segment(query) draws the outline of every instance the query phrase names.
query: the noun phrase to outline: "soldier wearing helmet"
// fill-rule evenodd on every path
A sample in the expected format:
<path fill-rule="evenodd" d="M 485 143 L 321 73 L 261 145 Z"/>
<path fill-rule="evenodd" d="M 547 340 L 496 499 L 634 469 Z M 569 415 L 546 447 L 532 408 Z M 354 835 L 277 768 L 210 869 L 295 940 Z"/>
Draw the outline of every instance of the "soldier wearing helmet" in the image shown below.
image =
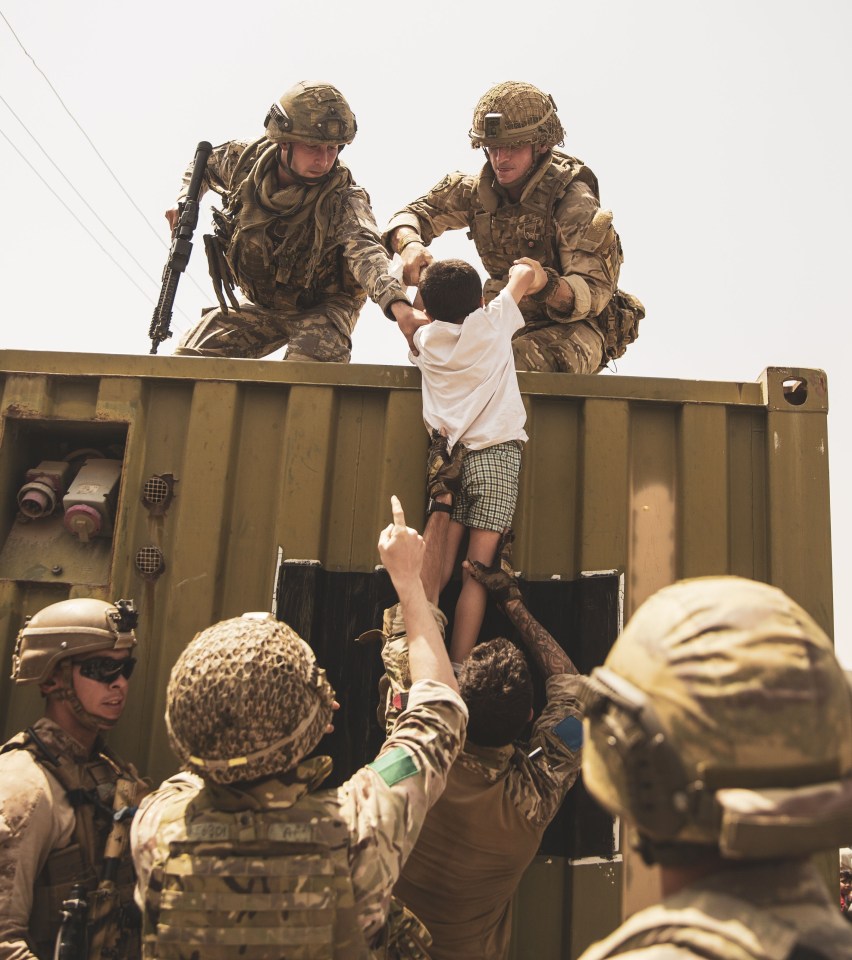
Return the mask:
<path fill-rule="evenodd" d="M 467 228 L 488 275 L 484 290 L 486 302 L 494 299 L 507 283 L 509 269 L 521 256 L 538 260 L 547 271 L 548 284 L 519 303 L 526 323 L 512 341 L 517 369 L 596 374 L 610 359 L 620 356 L 635 337 L 644 309 L 637 299 L 616 289 L 623 255 L 610 212 L 600 208 L 597 178 L 582 162 L 556 149 L 565 135 L 552 97 L 530 84 L 508 80 L 493 87 L 477 102 L 469 135 L 474 148 L 482 147 L 487 161 L 478 175 L 450 173 L 426 194 L 394 214 L 383 235 L 388 249 L 402 256 L 405 283 L 418 284 L 422 268 L 433 260 L 426 247 L 446 230 Z"/>
<path fill-rule="evenodd" d="M 24 960 L 53 958 L 64 900 L 77 898 L 71 888 L 79 884 L 84 892 L 81 922 L 87 921 L 89 942 L 115 951 L 115 957 L 139 957 L 139 915 L 133 904 L 134 879 L 129 848 L 106 849 L 115 832 L 113 810 L 116 794 L 120 802 L 145 788 L 133 768 L 108 749 L 101 736 L 121 718 L 128 692 L 128 681 L 134 666 L 136 611 L 131 601 L 106 602 L 88 597 L 55 602 L 28 619 L 18 635 L 12 663 L 12 679 L 18 684 L 37 685 L 46 701 L 44 716 L 0 748 L 0 956 Z M 111 894 L 108 898 L 95 892 L 102 878 L 105 855 L 114 858 L 110 866 Z"/>
<path fill-rule="evenodd" d="M 823 631 L 800 606 L 775 587 L 732 576 L 685 581 L 663 589 L 641 606 L 588 684 L 583 778 L 588 790 L 606 809 L 630 823 L 645 860 L 659 864 L 664 901 L 631 917 L 612 935 L 583 954 L 582 960 L 624 956 L 635 960 L 819 958 L 852 958 L 852 936 L 809 857 L 813 852 L 836 849 L 852 832 L 852 690 Z"/>
<path fill-rule="evenodd" d="M 213 149 L 202 182 L 202 193 L 211 188 L 223 198 L 223 208 L 214 210 L 215 234 L 204 239 L 219 307 L 206 312 L 201 321 L 185 335 L 175 353 L 182 355 L 261 358 L 286 345 L 286 359 L 349 362 L 353 329 L 368 295 L 407 332 L 419 325 L 402 285 L 388 274 L 389 263 L 378 233 L 368 195 L 338 158 L 340 153 L 356 137 L 356 118 L 339 90 L 328 83 L 303 81 L 288 89 L 266 114 L 264 135 L 253 142 L 231 141 Z M 192 176 L 189 168 L 177 206 L 165 212 L 173 230 L 179 218 L 179 205 Z M 245 297 L 239 302 L 233 292 L 237 285 Z"/>
<path fill-rule="evenodd" d="M 276 944 L 270 956 L 346 958 L 427 957 L 417 942 L 425 933 L 413 917 L 391 902 L 391 889 L 417 837 L 427 810 L 439 796 L 464 734 L 467 714 L 419 579 L 425 542 L 406 525 L 400 503 L 393 497 L 394 523 L 382 532 L 378 549 L 405 609 L 409 630 L 409 660 L 413 684 L 408 707 L 376 759 L 337 789 L 320 789 L 332 763 L 326 756 L 308 757 L 332 722 L 335 695 L 308 645 L 288 626 L 266 614 L 249 614 L 219 623 L 201 632 L 178 658 L 168 686 L 166 719 L 171 743 L 184 768 L 146 800 L 134 822 L 132 841 L 139 878 L 138 899 L 145 909 L 145 957 L 185 956 L 209 945 L 222 960 L 244 956 L 244 945 Z"/>

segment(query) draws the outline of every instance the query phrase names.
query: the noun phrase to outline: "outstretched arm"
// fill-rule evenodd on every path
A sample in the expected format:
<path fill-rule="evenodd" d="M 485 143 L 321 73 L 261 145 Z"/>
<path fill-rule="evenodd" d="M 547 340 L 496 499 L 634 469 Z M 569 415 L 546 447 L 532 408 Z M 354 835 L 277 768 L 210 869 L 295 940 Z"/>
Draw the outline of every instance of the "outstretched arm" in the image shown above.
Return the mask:
<path fill-rule="evenodd" d="M 416 531 L 406 526 L 401 502 L 394 495 L 391 499 L 393 521 L 380 535 L 378 547 L 381 559 L 390 576 L 404 610 L 408 641 L 409 665 L 412 682 L 422 679 L 432 679 L 443 683 L 457 691 L 458 687 L 441 635 L 430 609 L 420 576 L 425 550 L 424 540 Z"/>
<path fill-rule="evenodd" d="M 465 561 L 463 565 L 475 579 L 489 590 L 519 632 L 525 646 L 546 678 L 558 674 L 578 674 L 578 670 L 568 655 L 559 645 L 552 636 L 532 615 L 524 604 L 511 562 L 511 551 L 514 535 L 511 530 L 503 534 L 494 565 L 487 568 L 475 561 Z"/>

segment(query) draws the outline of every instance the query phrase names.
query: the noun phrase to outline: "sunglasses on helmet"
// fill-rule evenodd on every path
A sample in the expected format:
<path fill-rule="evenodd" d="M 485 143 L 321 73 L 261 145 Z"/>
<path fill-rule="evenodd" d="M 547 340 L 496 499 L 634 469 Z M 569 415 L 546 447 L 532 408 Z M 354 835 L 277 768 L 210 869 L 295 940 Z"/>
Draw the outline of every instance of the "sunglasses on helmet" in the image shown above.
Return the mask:
<path fill-rule="evenodd" d="M 128 657 L 121 660 L 117 660 L 107 657 L 92 657 L 87 659 L 73 662 L 80 667 L 80 676 L 103 683 L 113 683 L 120 675 L 128 679 L 132 674 L 137 661 L 135 657 Z"/>

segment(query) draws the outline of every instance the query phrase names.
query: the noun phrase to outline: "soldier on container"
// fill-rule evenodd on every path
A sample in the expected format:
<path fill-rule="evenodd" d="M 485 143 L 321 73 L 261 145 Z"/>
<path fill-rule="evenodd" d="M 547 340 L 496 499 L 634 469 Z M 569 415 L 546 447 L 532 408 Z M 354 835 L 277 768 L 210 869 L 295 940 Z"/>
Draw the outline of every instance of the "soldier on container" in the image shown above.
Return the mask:
<path fill-rule="evenodd" d="M 287 344 L 286 360 L 350 361 L 352 332 L 368 294 L 409 336 L 419 323 L 401 284 L 388 274 L 389 262 L 382 245 L 366 191 L 355 183 L 349 169 L 339 161 L 339 153 L 355 139 L 356 119 L 342 93 L 328 83 L 300 82 L 285 92 L 266 115 L 264 136 L 254 142 L 231 141 L 213 149 L 202 184 L 202 193 L 209 187 L 223 197 L 223 210 L 214 210 L 215 236 L 204 238 L 218 302 L 184 338 L 174 353 L 181 355 L 260 358 Z M 165 211 L 172 230 L 179 218 L 178 206 Z M 232 292 L 239 285 L 246 299 L 239 303 Z M 184 197 L 191 177 L 191 166 L 184 176 Z"/>
<path fill-rule="evenodd" d="M 640 607 L 604 662 L 590 677 L 583 777 L 586 786 L 602 805 L 631 824 L 645 860 L 659 864 L 664 902 L 633 915 L 614 934 L 584 952 L 583 960 L 624 956 L 634 960 L 731 960 L 807 960 L 852 958 L 851 932 L 809 858 L 815 851 L 836 849 L 852 832 L 852 691 L 824 633 L 805 611 L 775 587 L 730 576 L 685 581 L 663 589 Z"/>
<path fill-rule="evenodd" d="M 447 229 L 468 229 L 490 279 L 485 283 L 485 302 L 492 300 L 506 284 L 512 263 L 525 256 L 537 260 L 547 269 L 548 281 L 542 289 L 522 299 L 520 306 L 527 325 L 513 338 L 516 369 L 594 374 L 635 339 L 644 309 L 636 298 L 616 290 L 623 252 L 609 212 L 600 208 L 597 178 L 582 162 L 555 149 L 565 136 L 552 98 L 531 84 L 511 81 L 495 85 L 478 102 L 469 134 L 473 148 L 482 146 L 487 160 L 479 175 L 449 174 L 426 194 L 394 214 L 383 237 L 389 250 L 400 254 L 404 267 L 403 279 L 409 284 L 418 284 L 421 270 L 433 260 L 426 247 Z"/>
<path fill-rule="evenodd" d="M 441 791 L 464 734 L 467 714 L 419 579 L 425 543 L 405 522 L 400 502 L 393 497 L 394 523 L 382 532 L 378 550 L 409 615 L 412 687 L 408 707 L 376 759 L 337 789 L 320 789 L 332 766 L 328 757 L 307 758 L 333 720 L 334 694 L 308 645 L 289 627 L 266 614 L 249 614 L 216 624 L 198 634 L 177 661 L 168 687 L 166 720 L 172 746 L 185 770 L 165 782 L 142 806 L 133 826 L 134 859 L 139 873 L 139 898 L 145 910 L 145 957 L 250 957 L 254 956 L 364 958 L 387 956 L 424 957 L 415 920 L 398 909 L 388 924 L 392 887 L 415 841 L 427 811 Z"/>
<path fill-rule="evenodd" d="M 433 939 L 431 960 L 504 960 L 509 954 L 511 934 L 511 901 L 524 871 L 538 851 L 543 834 L 579 774 L 582 742 L 582 706 L 579 698 L 583 681 L 569 657 L 526 609 L 511 567 L 510 536 L 505 537 L 494 569 L 465 561 L 466 569 L 490 591 L 514 625 L 546 680 L 547 704 L 533 726 L 530 750 L 515 743 L 532 717 L 533 686 L 524 655 L 503 637 L 477 645 L 458 671 L 459 689 L 469 711 L 467 743 L 449 773 L 447 788 L 426 818 L 422 832 L 393 892 L 426 924 Z M 410 682 L 405 661 L 406 617 L 398 605 L 385 612 L 382 655 L 389 681 L 386 708 L 389 733 L 394 734 L 394 716 L 406 705 Z M 428 524 L 445 522 L 443 513 L 432 514 Z"/>
<path fill-rule="evenodd" d="M 44 716 L 0 748 L 0 957 L 4 960 L 48 960 L 54 956 L 63 903 L 77 883 L 86 891 L 88 939 L 114 950 L 115 958 L 139 957 L 139 915 L 133 903 L 134 876 L 128 846 L 114 876 L 116 895 L 110 899 L 106 913 L 99 905 L 95 889 L 101 881 L 106 842 L 113 823 L 114 796 L 119 778 L 145 789 L 131 765 L 126 764 L 106 747 L 101 735 L 115 725 L 124 711 L 134 660 L 136 614 L 132 602 L 79 598 L 51 604 L 30 618 L 18 634 L 11 672 L 16 684 L 38 684 L 46 702 Z"/>

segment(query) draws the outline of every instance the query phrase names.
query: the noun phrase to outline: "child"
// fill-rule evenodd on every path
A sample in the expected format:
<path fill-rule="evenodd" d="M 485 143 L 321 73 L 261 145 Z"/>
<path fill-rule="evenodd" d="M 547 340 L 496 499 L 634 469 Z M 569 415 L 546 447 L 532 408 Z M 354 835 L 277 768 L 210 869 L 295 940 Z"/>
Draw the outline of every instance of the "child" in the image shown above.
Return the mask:
<path fill-rule="evenodd" d="M 423 415 L 427 428 L 446 437 L 448 452 L 461 443 L 468 449 L 461 468 L 461 492 L 454 501 L 442 573 L 442 587 L 448 582 L 466 528 L 470 531 L 468 559 L 491 566 L 501 533 L 511 526 L 517 495 L 526 414 L 518 387 L 511 343 L 512 335 L 525 324 L 517 305 L 523 296 L 542 290 L 548 279 L 539 262 L 524 257 L 513 264 L 505 289 L 484 307 L 480 276 L 470 264 L 456 259 L 432 262 L 422 276 L 418 292 L 430 322 L 417 330 L 413 338 L 420 355 L 408 354 L 422 372 Z M 465 659 L 477 641 L 486 606 L 486 590 L 465 571 L 456 610 L 449 658 L 457 665 Z M 430 509 L 449 509 L 446 505 L 431 503 Z"/>

